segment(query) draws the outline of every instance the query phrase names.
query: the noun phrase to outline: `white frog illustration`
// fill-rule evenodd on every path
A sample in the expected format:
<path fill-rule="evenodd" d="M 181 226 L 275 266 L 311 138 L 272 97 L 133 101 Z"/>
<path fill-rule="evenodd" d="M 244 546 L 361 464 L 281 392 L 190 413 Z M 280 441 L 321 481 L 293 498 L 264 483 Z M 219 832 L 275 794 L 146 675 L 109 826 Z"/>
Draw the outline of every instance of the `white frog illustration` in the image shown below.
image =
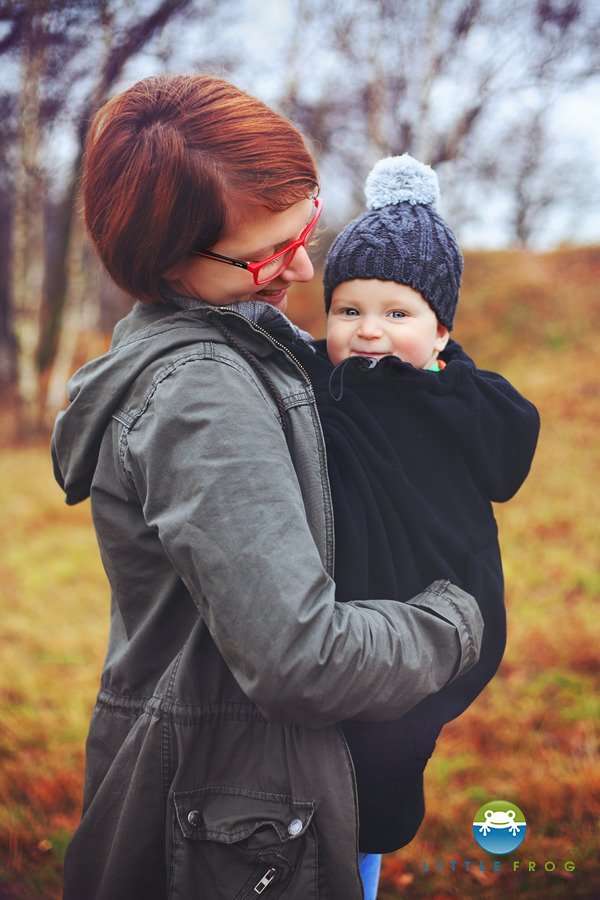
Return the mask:
<path fill-rule="evenodd" d="M 491 829 L 508 829 L 514 837 L 520 832 L 521 824 L 515 822 L 515 811 L 510 809 L 505 812 L 501 811 L 494 811 L 487 809 L 484 814 L 485 822 L 474 822 L 473 825 L 479 826 L 480 831 L 483 835 L 487 835 Z"/>

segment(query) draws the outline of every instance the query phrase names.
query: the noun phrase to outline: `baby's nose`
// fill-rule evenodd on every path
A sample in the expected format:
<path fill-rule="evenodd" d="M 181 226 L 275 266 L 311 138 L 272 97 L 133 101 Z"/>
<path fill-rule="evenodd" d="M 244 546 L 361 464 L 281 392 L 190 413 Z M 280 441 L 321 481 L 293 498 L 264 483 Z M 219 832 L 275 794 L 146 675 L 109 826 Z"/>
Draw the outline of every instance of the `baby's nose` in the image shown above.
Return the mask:
<path fill-rule="evenodd" d="M 359 322 L 359 333 L 368 337 L 372 336 L 375 337 L 381 335 L 382 331 L 381 325 L 377 317 L 373 316 L 362 316 Z"/>

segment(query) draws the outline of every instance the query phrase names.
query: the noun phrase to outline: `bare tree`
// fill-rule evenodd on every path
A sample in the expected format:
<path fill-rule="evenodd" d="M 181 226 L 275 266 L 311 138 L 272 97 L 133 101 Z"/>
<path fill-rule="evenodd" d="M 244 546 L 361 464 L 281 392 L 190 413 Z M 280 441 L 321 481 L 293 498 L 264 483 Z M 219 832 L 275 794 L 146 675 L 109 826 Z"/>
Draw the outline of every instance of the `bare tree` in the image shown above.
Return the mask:
<path fill-rule="evenodd" d="M 362 204 L 362 183 L 370 165 L 381 155 L 409 152 L 443 170 L 448 176 L 445 192 L 452 193 L 452 173 L 458 159 L 471 158 L 473 171 L 480 177 L 484 167 L 477 164 L 484 132 L 497 130 L 497 116 L 509 116 L 508 107 L 512 105 L 523 119 L 528 113 L 521 99 L 532 91 L 553 89 L 558 94 L 597 75 L 599 63 L 600 9 L 586 0 L 540 0 L 536 3 L 519 0 L 409 0 L 401 4 L 388 0 L 339 0 L 335 5 L 319 0 L 296 0 L 296 28 L 303 38 L 294 40 L 291 50 L 294 77 L 289 79 L 281 99 L 282 108 L 315 139 L 324 171 L 345 182 L 352 202 L 341 208 L 343 217 L 356 212 Z"/>
<path fill-rule="evenodd" d="M 77 194 L 86 133 L 93 115 L 107 98 L 109 92 L 122 73 L 127 62 L 147 44 L 175 16 L 190 6 L 192 0 L 163 0 L 154 11 L 137 20 L 123 33 L 118 33 L 113 27 L 113 14 L 110 2 L 104 0 L 99 4 L 102 42 L 106 52 L 100 66 L 98 78 L 86 97 L 78 116 L 76 127 L 78 150 L 72 163 L 63 197 L 59 205 L 57 246 L 48 266 L 43 323 L 38 361 L 41 370 L 48 368 L 52 363 L 57 349 L 67 291 L 69 250 L 73 227 L 75 202 Z"/>
<path fill-rule="evenodd" d="M 64 308 L 68 293 L 68 274 L 79 270 L 76 261 L 83 251 L 79 244 L 71 254 L 72 234 L 82 228 L 74 229 L 74 214 L 85 134 L 92 115 L 103 102 L 128 63 L 157 36 L 174 17 L 189 7 L 194 0 L 161 0 L 150 13 L 146 2 L 139 3 L 145 13 L 136 15 L 135 2 L 128 6 L 129 17 L 124 25 L 120 6 L 110 0 L 24 0 L 0 4 L 0 21 L 8 27 L 0 41 L 0 53 L 10 60 L 16 53 L 21 72 L 18 96 L 6 92 L 1 102 L 9 109 L 12 103 L 16 109 L 14 133 L 3 121 L 0 132 L 3 138 L 2 155 L 13 169 L 14 179 L 9 176 L 0 184 L 7 196 L 9 210 L 14 207 L 14 215 L 3 220 L 3 230 L 12 239 L 12 291 L 6 283 L 2 296 L 2 344 L 10 352 L 12 331 L 17 341 L 16 368 L 24 427 L 31 429 L 41 409 L 39 371 L 50 367 L 58 348 Z M 48 185 L 41 157 L 56 121 L 62 121 L 67 128 L 74 126 L 78 148 L 57 204 L 51 254 L 45 254 L 44 214 Z M 103 52 L 100 65 L 96 62 L 99 50 Z M 88 85 L 82 99 L 81 85 Z M 9 375 L 11 365 L 4 366 Z"/>
<path fill-rule="evenodd" d="M 14 180 L 8 174 L 14 166 L 10 158 L 16 142 L 17 114 L 17 96 L 6 91 L 0 95 L 0 207 L 2 211 L 0 218 L 0 266 L 3 276 L 0 280 L 0 386 L 4 388 L 15 383 L 17 368 L 17 347 L 14 332 L 14 319 L 12 281 L 13 260 L 12 241 L 14 198 Z"/>
<path fill-rule="evenodd" d="M 544 165 L 548 138 L 543 113 L 540 109 L 532 118 L 518 136 L 513 133 L 510 138 L 520 137 L 520 145 L 515 155 L 515 165 L 513 171 L 512 184 L 506 179 L 512 189 L 513 207 L 511 218 L 511 230 L 517 243 L 523 248 L 529 245 L 536 226 L 544 212 L 551 206 L 555 198 L 556 188 L 556 180 L 552 171 L 548 164 Z"/>
<path fill-rule="evenodd" d="M 21 407 L 21 430 L 28 434 L 35 431 L 38 421 L 39 378 L 35 358 L 39 333 L 39 311 L 41 306 L 44 269 L 44 205 L 45 185 L 40 163 L 40 86 L 43 74 L 45 53 L 44 20 L 47 9 L 44 0 L 33 0 L 21 25 L 24 38 L 24 49 L 21 61 L 20 94 L 18 121 L 18 152 L 15 177 L 13 235 L 13 265 L 14 327 L 17 343 L 18 394 Z"/>

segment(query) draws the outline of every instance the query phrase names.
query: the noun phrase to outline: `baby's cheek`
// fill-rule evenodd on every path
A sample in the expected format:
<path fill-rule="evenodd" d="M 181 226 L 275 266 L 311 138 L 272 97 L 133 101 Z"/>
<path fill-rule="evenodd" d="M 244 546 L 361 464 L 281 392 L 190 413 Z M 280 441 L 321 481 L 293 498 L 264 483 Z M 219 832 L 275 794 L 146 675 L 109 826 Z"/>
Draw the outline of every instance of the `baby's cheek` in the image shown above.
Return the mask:
<path fill-rule="evenodd" d="M 339 364 L 344 359 L 350 355 L 348 349 L 346 348 L 339 342 L 328 340 L 327 343 L 327 351 L 328 357 L 332 364 L 335 365 Z"/>
<path fill-rule="evenodd" d="M 340 330 L 333 327 L 328 327 L 326 336 L 327 346 L 327 353 L 331 362 L 336 365 L 350 355 L 349 350 L 349 341 Z"/>

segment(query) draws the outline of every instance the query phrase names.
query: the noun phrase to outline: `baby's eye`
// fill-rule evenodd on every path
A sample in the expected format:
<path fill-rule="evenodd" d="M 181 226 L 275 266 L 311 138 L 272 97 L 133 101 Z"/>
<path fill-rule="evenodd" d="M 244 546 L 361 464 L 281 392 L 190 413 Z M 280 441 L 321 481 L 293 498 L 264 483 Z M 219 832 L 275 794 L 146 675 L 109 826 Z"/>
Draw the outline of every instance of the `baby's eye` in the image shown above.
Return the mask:
<path fill-rule="evenodd" d="M 406 314 L 402 311 L 398 310 L 393 310 L 389 312 L 391 316 L 397 318 L 404 318 Z"/>
<path fill-rule="evenodd" d="M 342 315 L 347 316 L 353 316 L 353 314 L 357 314 L 358 316 L 358 311 L 354 308 L 350 308 L 346 307 L 348 308 L 341 308 L 339 311 Z"/>

